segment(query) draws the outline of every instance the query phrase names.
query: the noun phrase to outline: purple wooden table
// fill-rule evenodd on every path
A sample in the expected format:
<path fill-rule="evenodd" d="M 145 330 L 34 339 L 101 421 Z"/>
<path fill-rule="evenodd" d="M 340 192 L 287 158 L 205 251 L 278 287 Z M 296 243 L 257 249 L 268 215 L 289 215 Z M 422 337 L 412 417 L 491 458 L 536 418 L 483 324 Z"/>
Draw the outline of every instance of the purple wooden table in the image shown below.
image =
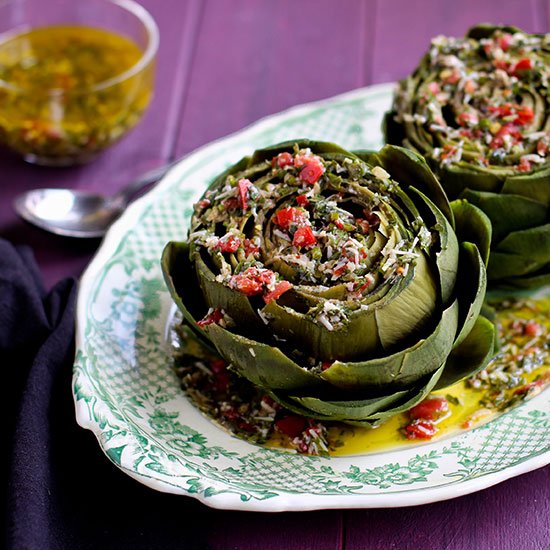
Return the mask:
<path fill-rule="evenodd" d="M 481 21 L 512 24 L 532 32 L 550 32 L 550 0 L 468 0 L 458 1 L 426 0 L 227 0 L 140 0 L 158 21 L 161 33 L 156 96 L 143 122 L 132 134 L 87 167 L 59 170 L 30 167 L 6 154 L 0 154 L 0 235 L 16 244 L 32 245 L 48 286 L 64 276 L 79 276 L 100 244 L 53 237 L 23 223 L 15 215 L 10 204 L 17 193 L 37 187 L 58 186 L 113 192 L 134 176 L 243 127 L 257 119 L 296 104 L 321 99 L 365 85 L 396 80 L 412 70 L 434 34 L 463 35 L 468 26 Z M 268 514 L 215 511 L 181 497 L 186 523 L 195 522 L 209 526 L 210 548 L 337 549 L 439 548 L 452 549 L 550 549 L 550 466 L 474 494 L 449 501 L 413 508 Z"/>

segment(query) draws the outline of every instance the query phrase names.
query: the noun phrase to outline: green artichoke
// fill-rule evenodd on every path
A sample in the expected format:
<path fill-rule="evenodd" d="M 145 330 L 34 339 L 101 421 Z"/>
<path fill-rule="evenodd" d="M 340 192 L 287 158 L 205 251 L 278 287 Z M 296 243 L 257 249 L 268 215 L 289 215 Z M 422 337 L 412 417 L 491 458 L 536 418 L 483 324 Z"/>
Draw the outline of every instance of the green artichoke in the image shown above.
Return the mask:
<path fill-rule="evenodd" d="M 487 273 L 490 286 L 532 288 L 550 283 L 550 157 L 547 152 L 550 141 L 549 93 L 550 63 L 550 35 L 529 35 L 513 27 L 480 25 L 471 29 L 464 39 L 437 37 L 413 74 L 399 83 L 392 111 L 385 117 L 386 142 L 407 147 L 425 156 L 450 198 L 464 198 L 484 211 L 491 220 L 493 229 L 490 258 Z"/>
<path fill-rule="evenodd" d="M 189 327 L 205 345 L 215 348 L 230 364 L 230 368 L 261 388 L 288 409 L 313 418 L 371 426 L 414 406 L 435 388 L 449 385 L 481 369 L 494 354 L 494 325 L 480 314 L 486 287 L 485 262 L 490 244 L 490 223 L 479 209 L 463 200 L 449 203 L 439 183 L 421 156 L 402 148 L 387 145 L 378 153 L 350 153 L 331 143 L 298 140 L 255 151 L 217 178 L 196 205 L 187 242 L 170 242 L 163 251 L 162 264 L 166 282 Z"/>

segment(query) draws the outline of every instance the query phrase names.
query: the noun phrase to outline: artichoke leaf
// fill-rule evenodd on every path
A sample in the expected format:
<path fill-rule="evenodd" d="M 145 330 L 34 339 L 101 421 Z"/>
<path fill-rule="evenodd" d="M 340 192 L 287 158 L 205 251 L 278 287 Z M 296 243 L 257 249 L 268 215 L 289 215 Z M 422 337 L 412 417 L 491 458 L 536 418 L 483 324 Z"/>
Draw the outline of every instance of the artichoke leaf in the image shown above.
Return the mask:
<path fill-rule="evenodd" d="M 547 205 L 550 205 L 550 167 L 548 167 L 529 174 L 517 175 L 506 179 L 501 192 L 508 194 L 519 195 Z"/>
<path fill-rule="evenodd" d="M 301 367 L 278 348 L 234 333 L 216 324 L 210 324 L 204 329 L 218 350 L 221 356 L 231 364 L 231 369 L 261 388 L 294 391 L 313 388 L 321 388 L 327 384 L 317 375 Z"/>
<path fill-rule="evenodd" d="M 307 315 L 280 304 L 273 300 L 263 308 L 263 313 L 267 315 L 270 327 L 277 336 L 291 342 L 299 348 L 307 348 L 313 356 L 322 361 L 330 361 L 338 357 L 353 359 L 357 357 L 373 351 L 379 347 L 379 333 L 374 310 L 362 310 L 350 313 L 348 321 L 330 330 Z"/>
<path fill-rule="evenodd" d="M 373 157 L 378 159 L 382 167 L 392 174 L 392 178 L 399 182 L 402 187 L 415 187 L 431 198 L 431 199 L 454 227 L 454 221 L 453 214 L 446 195 L 437 179 L 423 157 L 419 154 L 399 146 L 386 145 Z"/>
<path fill-rule="evenodd" d="M 497 30 L 508 33 L 513 34 L 517 33 L 522 31 L 520 29 L 514 26 L 502 25 L 495 25 L 488 23 L 482 23 L 475 26 L 469 29 L 466 35 L 469 39 L 470 38 L 478 40 L 489 37 Z"/>
<path fill-rule="evenodd" d="M 437 234 L 439 238 L 440 249 L 436 254 L 436 264 L 439 277 L 441 296 L 441 300 L 444 306 L 447 305 L 454 291 L 456 280 L 459 261 L 459 247 L 456 235 L 448 220 L 428 197 L 423 193 L 415 188 L 411 188 L 411 192 L 419 196 L 425 204 L 435 221 L 432 233 L 437 229 Z"/>
<path fill-rule="evenodd" d="M 487 271 L 489 280 L 496 280 L 513 276 L 534 274 L 550 263 L 550 223 L 535 227 L 511 233 L 499 243 L 497 247 L 492 251 Z"/>
<path fill-rule="evenodd" d="M 450 206 L 453 210 L 456 222 L 455 229 L 459 242 L 470 242 L 476 245 L 485 265 L 488 261 L 492 236 L 492 228 L 490 219 L 481 209 L 463 199 L 452 201 Z"/>
<path fill-rule="evenodd" d="M 447 359 L 443 373 L 436 387 L 438 389 L 447 387 L 475 374 L 485 367 L 494 356 L 496 344 L 496 330 L 494 324 L 483 316 L 479 316 L 470 332 L 460 345 L 455 347 Z"/>
<path fill-rule="evenodd" d="M 442 314 L 439 322 L 430 335 L 404 350 L 386 356 L 358 362 L 348 362 L 336 361 L 327 369 L 321 373 L 321 377 L 333 385 L 343 389 L 351 389 L 381 387 L 398 387 L 413 383 L 439 368 L 443 358 L 447 357 L 453 346 L 455 336 L 457 331 L 459 307 L 456 299 Z"/>
<path fill-rule="evenodd" d="M 461 308 L 459 326 L 459 332 L 456 337 L 453 349 L 457 348 L 467 336 L 472 329 L 479 314 L 483 306 L 487 285 L 487 278 L 482 258 L 476 245 L 468 242 L 463 242 L 460 246 L 460 263 L 466 276 L 459 278 L 457 291 Z"/>
<path fill-rule="evenodd" d="M 403 339 L 404 335 L 416 334 L 418 330 L 423 327 L 434 313 L 437 300 L 437 290 L 434 277 L 425 255 L 422 251 L 410 269 L 414 272 L 409 283 L 399 292 L 395 292 L 395 297 L 382 307 L 376 309 L 375 313 L 380 341 L 384 349 L 390 349 Z"/>
<path fill-rule="evenodd" d="M 526 229 L 534 225 L 543 224 L 547 218 L 550 202 L 544 203 L 515 194 L 499 194 L 465 189 L 460 197 L 479 208 L 490 218 L 492 226 L 492 245 L 499 242 L 511 232 Z"/>
<path fill-rule="evenodd" d="M 408 391 L 405 399 L 394 407 L 377 413 L 373 413 L 366 423 L 366 427 L 376 427 L 382 424 L 393 416 L 407 411 L 424 400 L 435 388 L 446 366 L 442 365 L 434 372 L 429 376 L 425 383 L 418 387 L 413 388 Z M 365 425 L 360 421 L 350 421 L 349 424 L 360 426 Z"/>
<path fill-rule="evenodd" d="M 398 401 L 407 394 L 407 391 L 399 391 L 389 395 L 370 399 L 354 401 L 350 400 L 338 401 L 327 401 L 313 397 L 303 397 L 289 396 L 288 399 L 301 406 L 308 416 L 313 416 L 317 419 L 337 421 L 360 420 L 368 418 L 373 414 L 382 410 Z"/>

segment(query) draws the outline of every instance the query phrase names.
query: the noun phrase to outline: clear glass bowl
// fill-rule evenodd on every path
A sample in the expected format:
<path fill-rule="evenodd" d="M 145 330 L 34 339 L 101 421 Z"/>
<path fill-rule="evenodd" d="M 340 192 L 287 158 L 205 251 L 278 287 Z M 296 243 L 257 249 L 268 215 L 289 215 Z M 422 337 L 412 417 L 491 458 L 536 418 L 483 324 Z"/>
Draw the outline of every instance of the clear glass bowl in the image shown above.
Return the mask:
<path fill-rule="evenodd" d="M 65 166 L 87 162 L 119 139 L 140 120 L 152 97 L 155 61 L 159 40 L 158 28 L 149 12 L 132 0 L 0 0 L 0 143 L 23 157 L 26 161 L 40 165 Z M 51 45 L 57 68 L 69 67 L 60 85 L 44 86 L 37 80 L 36 72 L 24 72 L 50 60 L 45 53 Z M 69 59 L 73 39 L 81 45 L 91 36 L 97 44 L 90 46 L 88 57 L 81 49 L 73 65 L 58 56 L 60 49 L 50 41 L 68 40 L 61 53 Z M 129 38 L 134 48 L 132 56 L 125 58 L 119 49 Z M 28 37 L 36 38 L 37 33 L 45 33 L 37 40 L 44 40 L 38 48 Z M 87 81 L 86 69 L 92 77 Z M 126 64 L 118 64 L 124 58 Z M 98 71 L 103 66 L 104 74 Z"/>

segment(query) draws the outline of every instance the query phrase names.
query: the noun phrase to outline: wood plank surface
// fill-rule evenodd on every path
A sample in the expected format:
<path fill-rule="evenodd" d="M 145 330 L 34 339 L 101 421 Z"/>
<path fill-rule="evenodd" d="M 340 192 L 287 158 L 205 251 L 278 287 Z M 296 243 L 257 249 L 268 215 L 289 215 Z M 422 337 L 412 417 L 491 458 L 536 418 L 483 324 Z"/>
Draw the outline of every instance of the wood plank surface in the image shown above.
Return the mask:
<path fill-rule="evenodd" d="M 259 118 L 300 103 L 320 99 L 372 83 L 394 81 L 409 74 L 427 48 L 431 37 L 437 34 L 463 35 L 469 26 L 481 21 L 504 22 L 535 32 L 550 31 L 550 0 L 465 0 L 461 2 L 433 0 L 223 0 L 139 0 L 155 17 L 161 32 L 155 98 L 142 123 L 131 134 L 88 166 L 61 170 L 32 167 L 7 154 L 0 153 L 0 235 L 17 244 L 32 245 L 48 286 L 66 275 L 79 276 L 97 248 L 100 241 L 78 241 L 51 236 L 25 224 L 12 212 L 11 201 L 17 193 L 37 187 L 59 186 L 113 192 L 135 175 L 248 125 Z M 444 502 L 409 508 L 268 514 L 212 510 L 189 499 L 157 495 L 181 504 L 182 539 L 175 544 L 171 533 L 157 541 L 150 539 L 143 524 L 138 526 L 150 547 L 186 547 L 185 526 L 210 549 L 319 550 L 359 549 L 541 550 L 550 548 L 550 466 L 477 493 Z"/>

